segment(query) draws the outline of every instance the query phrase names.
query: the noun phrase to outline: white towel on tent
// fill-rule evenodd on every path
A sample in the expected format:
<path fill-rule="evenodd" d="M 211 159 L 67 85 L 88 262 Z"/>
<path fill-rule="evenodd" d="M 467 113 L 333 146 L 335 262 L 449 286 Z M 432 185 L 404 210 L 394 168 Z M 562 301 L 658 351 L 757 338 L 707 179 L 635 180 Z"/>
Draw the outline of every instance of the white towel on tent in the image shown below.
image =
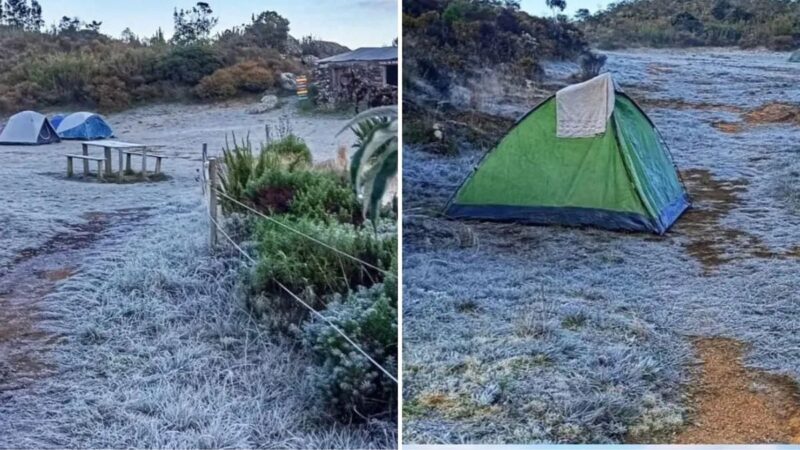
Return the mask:
<path fill-rule="evenodd" d="M 588 81 L 563 88 L 556 93 L 557 113 L 557 136 L 567 138 L 590 137 L 605 133 L 608 120 L 613 112 L 615 99 L 614 84 L 610 74 L 604 73 Z"/>

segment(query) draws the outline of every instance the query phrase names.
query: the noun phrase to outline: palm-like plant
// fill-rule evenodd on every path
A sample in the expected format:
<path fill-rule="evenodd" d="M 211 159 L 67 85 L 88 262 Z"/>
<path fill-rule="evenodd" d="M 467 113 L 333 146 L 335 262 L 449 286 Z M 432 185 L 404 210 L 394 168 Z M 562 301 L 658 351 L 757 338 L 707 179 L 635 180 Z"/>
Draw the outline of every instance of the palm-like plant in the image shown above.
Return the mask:
<path fill-rule="evenodd" d="M 374 222 L 377 218 L 380 211 L 381 201 L 385 194 L 393 177 L 397 176 L 398 164 L 398 112 L 396 106 L 388 106 L 369 109 L 355 116 L 339 133 L 351 128 L 359 140 L 355 145 L 357 149 L 351 159 L 350 176 L 357 195 L 363 206 L 364 215 Z"/>

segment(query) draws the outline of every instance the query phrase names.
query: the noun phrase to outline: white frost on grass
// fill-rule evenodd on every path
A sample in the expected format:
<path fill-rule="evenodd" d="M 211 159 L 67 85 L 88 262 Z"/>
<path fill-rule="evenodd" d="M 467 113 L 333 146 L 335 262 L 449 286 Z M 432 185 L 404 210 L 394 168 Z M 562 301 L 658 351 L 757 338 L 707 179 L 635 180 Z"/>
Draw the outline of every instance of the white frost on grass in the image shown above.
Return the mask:
<path fill-rule="evenodd" d="M 87 256 L 85 270 L 60 286 L 41 306 L 49 314 L 44 327 L 65 337 L 51 354 L 60 371 L 24 391 L 7 394 L 0 405 L 0 447 L 121 448 L 214 448 L 227 447 L 346 448 L 389 447 L 394 446 L 391 425 L 368 427 L 338 425 L 313 408 L 313 389 L 305 381 L 304 372 L 311 362 L 291 343 L 270 335 L 252 319 L 234 293 L 238 264 L 233 257 L 212 257 L 208 255 L 206 227 L 201 211 L 186 212 L 174 211 L 134 234 L 136 239 L 117 252 L 95 251 Z"/>
<path fill-rule="evenodd" d="M 549 442 L 592 443 L 620 442 L 631 434 L 648 435 L 680 426 L 685 419 L 684 391 L 693 367 L 692 336 L 727 336 L 751 344 L 746 364 L 800 380 L 800 259 L 793 257 L 744 258 L 717 267 L 709 273 L 685 249 L 691 230 L 681 221 L 664 237 L 589 229 L 448 221 L 437 214 L 480 157 L 479 152 L 465 152 L 455 158 L 436 156 L 409 147 L 404 150 L 404 436 L 407 443 L 526 443 Z M 739 134 L 726 134 L 710 126 L 714 120 L 734 120 L 739 117 L 727 111 L 655 108 L 648 111 L 670 145 L 680 169 L 707 169 L 718 179 L 748 182 L 739 202 L 718 225 L 747 233 L 778 254 L 799 243 L 800 212 L 790 207 L 800 188 L 788 180 L 797 179 L 800 127 L 785 125 L 746 126 Z M 697 102 L 705 101 L 749 108 L 772 100 L 799 101 L 795 83 L 787 83 L 783 54 L 744 51 L 638 50 L 612 53 L 608 65 L 624 82 L 646 95 Z M 675 69 L 670 74 L 646 70 L 649 63 Z M 732 247 L 725 250 L 734 254 L 742 250 Z"/>
<path fill-rule="evenodd" d="M 44 328 L 62 337 L 45 359 L 56 372 L 18 390 L 0 392 L 0 447 L 161 448 L 236 447 L 355 448 L 396 447 L 395 423 L 378 423 L 362 426 L 337 424 L 313 408 L 313 392 L 304 380 L 304 370 L 311 364 L 297 346 L 270 335 L 254 322 L 232 294 L 236 268 L 229 255 L 214 259 L 208 255 L 206 218 L 200 205 L 201 191 L 197 180 L 202 143 L 208 143 L 211 155 L 219 153 L 230 131 L 243 138 L 249 130 L 254 144 L 263 138 L 265 123 L 277 123 L 281 115 L 289 114 L 294 132 L 308 143 L 316 160 L 334 157 L 340 138 L 346 146 L 353 142 L 350 133 L 336 137 L 346 118 L 299 116 L 292 107 L 262 115 L 245 114 L 245 105 L 154 105 L 107 116 L 120 140 L 167 143 L 164 169 L 169 181 L 119 185 L 65 179 L 65 153 L 80 152 L 80 145 L 72 140 L 49 146 L 0 146 L 0 193 L 0 275 L 22 249 L 37 248 L 57 234 L 86 221 L 86 213 L 110 214 L 126 208 L 149 208 L 138 217 L 112 222 L 91 245 L 25 263 L 51 269 L 68 266 L 78 270 L 77 274 L 59 283 L 56 291 L 37 305 Z"/>
<path fill-rule="evenodd" d="M 67 230 L 68 225 L 83 222 L 82 214 L 93 211 L 109 212 L 116 209 L 146 207 L 159 208 L 186 198 L 195 199 L 200 197 L 200 185 L 196 180 L 200 163 L 203 143 L 207 143 L 210 156 L 220 155 L 228 136 L 229 141 L 233 132 L 239 140 L 249 135 L 255 145 L 264 140 L 266 125 L 276 126 L 282 116 L 288 116 L 294 133 L 303 138 L 311 149 L 315 160 L 334 158 L 339 143 L 350 147 L 354 139 L 351 133 L 336 134 L 348 120 L 340 117 L 300 115 L 292 105 L 264 114 L 254 115 L 245 113 L 246 104 L 234 102 L 226 105 L 169 104 L 146 106 L 106 116 L 118 140 L 167 145 L 160 151 L 169 158 L 163 162 L 163 171 L 171 179 L 157 183 L 117 184 L 78 181 L 82 175 L 82 164 L 76 160 L 75 169 L 79 176 L 72 180 L 66 178 L 66 154 L 82 152 L 79 141 L 63 141 L 57 144 L 38 146 L 0 145 L 0 212 L 0 271 L 20 250 L 39 245 L 58 232 Z M 92 148 L 89 154 L 102 157 L 102 149 Z M 113 169 L 117 169 L 117 154 L 112 152 Z M 138 170 L 140 162 L 134 157 L 133 167 Z M 155 162 L 151 159 L 147 164 L 151 171 Z M 0 123 L 4 123 L 7 117 L 0 117 Z"/>

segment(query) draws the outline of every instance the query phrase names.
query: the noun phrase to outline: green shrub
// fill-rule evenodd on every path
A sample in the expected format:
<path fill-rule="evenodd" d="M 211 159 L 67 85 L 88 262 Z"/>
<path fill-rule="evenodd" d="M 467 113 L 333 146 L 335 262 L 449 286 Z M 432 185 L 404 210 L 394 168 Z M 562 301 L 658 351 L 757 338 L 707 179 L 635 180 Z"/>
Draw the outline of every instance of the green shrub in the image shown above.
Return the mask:
<path fill-rule="evenodd" d="M 287 170 L 279 168 L 266 171 L 248 186 L 246 196 L 256 208 L 263 212 L 271 214 L 286 214 L 325 222 L 330 221 L 347 222 L 361 224 L 361 208 L 351 187 L 342 177 L 329 172 L 305 170 Z"/>
<path fill-rule="evenodd" d="M 315 309 L 323 309 L 327 298 L 336 293 L 344 294 L 358 286 L 370 286 L 383 281 L 383 274 L 316 243 L 271 221 L 262 220 L 256 227 L 258 262 L 249 281 L 250 287 L 249 297 L 256 314 L 266 318 L 269 325 L 281 330 L 287 330 L 306 318 L 308 313 L 305 308 L 289 298 L 278 283 L 282 284 L 294 293 L 300 295 Z M 323 223 L 305 219 L 292 219 L 285 217 L 277 219 L 294 229 L 311 236 L 343 252 L 384 270 L 388 269 L 396 252 L 396 236 L 382 237 L 367 229 L 356 227 L 350 224 Z"/>
<path fill-rule="evenodd" d="M 288 134 L 279 139 L 273 140 L 267 144 L 263 151 L 276 156 L 282 163 L 283 167 L 292 170 L 310 166 L 312 162 L 312 155 L 310 150 L 306 143 L 300 138 L 292 134 Z"/>
<path fill-rule="evenodd" d="M 396 413 L 397 385 L 360 353 L 327 323 L 317 318 L 303 326 L 303 342 L 312 355 L 317 365 L 309 370 L 312 384 L 317 390 L 319 399 L 323 407 L 335 415 L 346 420 L 358 420 L 380 414 L 390 419 Z M 352 339 L 371 357 L 395 377 L 397 373 L 397 309 L 383 292 L 383 286 L 377 285 L 370 289 L 361 289 L 345 298 L 337 298 L 322 314 Z"/>
<path fill-rule="evenodd" d="M 223 169 L 220 176 L 220 188 L 225 194 L 242 203 L 246 203 L 249 197 L 246 193 L 251 182 L 262 178 L 268 170 L 274 171 L 279 170 L 289 171 L 309 167 L 312 158 L 310 150 L 301 139 L 290 134 L 262 145 L 256 154 L 249 139 L 245 139 L 238 143 L 233 136 L 234 144 L 232 148 L 228 145 L 223 150 Z M 224 196 L 219 196 L 220 203 L 226 213 L 237 211 L 241 211 L 242 207 Z"/>
<path fill-rule="evenodd" d="M 222 62 L 212 46 L 201 44 L 196 45 L 178 46 L 173 47 L 157 65 L 157 70 L 161 78 L 187 85 L 194 86 L 204 77 L 211 74 L 222 67 Z"/>

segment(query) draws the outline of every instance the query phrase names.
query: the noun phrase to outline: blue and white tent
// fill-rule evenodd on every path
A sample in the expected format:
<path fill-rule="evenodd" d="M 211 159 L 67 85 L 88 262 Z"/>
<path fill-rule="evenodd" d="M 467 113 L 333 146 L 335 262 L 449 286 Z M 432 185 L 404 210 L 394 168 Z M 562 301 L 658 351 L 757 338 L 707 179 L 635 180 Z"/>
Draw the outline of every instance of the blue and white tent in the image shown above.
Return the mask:
<path fill-rule="evenodd" d="M 56 130 L 59 136 L 63 139 L 101 139 L 108 138 L 113 136 L 113 130 L 103 117 L 97 114 L 89 112 L 76 112 L 65 117 L 60 122 Z"/>
<path fill-rule="evenodd" d="M 10 117 L 8 121 L 0 132 L 0 144 L 25 144 L 34 145 L 54 143 L 60 141 L 56 131 L 45 116 L 35 111 L 22 111 Z"/>
<path fill-rule="evenodd" d="M 50 118 L 50 122 L 52 126 L 56 129 L 57 129 L 61 122 L 62 122 L 66 115 L 64 114 L 56 114 L 51 117 Z"/>

